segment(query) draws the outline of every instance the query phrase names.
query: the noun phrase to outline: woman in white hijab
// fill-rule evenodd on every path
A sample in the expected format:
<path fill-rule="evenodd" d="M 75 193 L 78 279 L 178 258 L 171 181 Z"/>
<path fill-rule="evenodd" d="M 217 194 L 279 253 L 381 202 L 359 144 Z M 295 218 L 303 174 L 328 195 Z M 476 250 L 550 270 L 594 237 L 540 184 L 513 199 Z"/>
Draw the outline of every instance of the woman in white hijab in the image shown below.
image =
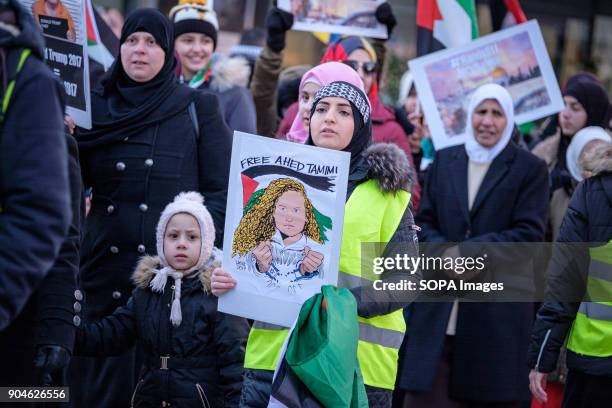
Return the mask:
<path fill-rule="evenodd" d="M 468 110 L 467 131 L 467 137 L 465 148 L 470 161 L 481 163 L 490 163 L 507 145 L 511 139 L 514 126 L 514 111 L 512 99 L 507 90 L 498 84 L 487 84 L 478 88 L 471 98 Z"/>
<path fill-rule="evenodd" d="M 510 140 L 515 122 L 512 99 L 506 90 L 499 85 L 487 84 L 477 89 L 470 100 L 468 114 L 467 140 L 464 146 L 453 146 L 436 151 L 436 159 L 429 167 L 421 204 L 415 221 L 420 228 L 418 238 L 425 256 L 440 256 L 440 244 L 452 245 L 442 256 L 473 258 L 486 255 L 488 272 L 479 275 L 473 271 L 450 271 L 449 276 L 463 280 L 475 279 L 481 282 L 493 282 L 512 276 L 512 286 L 494 294 L 493 300 L 512 293 L 530 294 L 534 289 L 534 260 L 524 244 L 543 241 L 549 193 L 549 178 L 545 163 Z M 421 301 L 410 305 L 410 323 L 402 347 L 401 366 L 396 381 L 398 392 L 404 392 L 403 406 L 415 408 L 468 406 L 518 408 L 529 398 L 527 353 L 534 306 L 528 302 L 433 302 Z M 436 275 L 425 269 L 424 277 L 429 280 Z M 425 300 L 430 293 L 424 290 L 418 294 Z M 515 245 L 496 245 L 509 242 Z"/>

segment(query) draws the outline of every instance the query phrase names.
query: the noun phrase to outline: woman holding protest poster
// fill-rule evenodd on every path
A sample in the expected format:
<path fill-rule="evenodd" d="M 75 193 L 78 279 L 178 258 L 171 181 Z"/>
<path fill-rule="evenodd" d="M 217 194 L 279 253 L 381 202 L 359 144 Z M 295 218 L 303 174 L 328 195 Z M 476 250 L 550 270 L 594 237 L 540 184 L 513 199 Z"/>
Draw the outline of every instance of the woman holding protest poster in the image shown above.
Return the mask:
<path fill-rule="evenodd" d="M 155 227 L 163 208 L 181 191 L 198 190 L 205 198 L 217 232 L 217 243 L 222 242 L 231 145 L 231 135 L 221 116 L 216 96 L 199 92 L 177 83 L 175 75 L 174 40 L 173 26 L 166 16 L 156 9 L 138 9 L 127 18 L 120 39 L 120 55 L 98 88 L 92 92 L 92 130 L 77 129 L 76 134 L 81 154 L 82 173 L 85 185 L 93 188 L 92 207 L 86 221 L 82 250 L 80 280 L 86 299 L 85 317 L 92 322 L 112 313 L 126 302 L 133 288 L 130 278 L 138 259 L 146 254 L 156 255 Z M 119 357 L 79 360 L 72 371 L 80 376 L 71 389 L 71 400 L 78 406 L 114 407 L 129 406 L 137 369 L 133 351 Z"/>
<path fill-rule="evenodd" d="M 391 407 L 391 396 L 396 377 L 398 351 L 404 337 L 405 325 L 401 308 L 411 301 L 416 292 L 388 291 L 375 291 L 370 281 L 374 277 L 362 274 L 360 248 L 363 243 L 384 241 L 384 251 L 376 255 L 393 258 L 397 255 L 413 257 L 418 256 L 418 248 L 413 218 L 408 205 L 410 200 L 408 162 L 402 151 L 392 144 L 372 145 L 370 105 L 361 82 L 355 71 L 351 70 L 342 81 L 334 82 L 321 88 L 314 97 L 310 116 L 309 135 L 307 144 L 351 153 L 338 286 L 349 288 L 356 298 L 360 325 L 358 358 L 366 387 L 370 407 Z M 266 407 L 271 392 L 272 378 L 282 344 L 288 333 L 286 328 L 255 322 L 250 334 L 245 357 L 246 371 L 241 403 L 245 407 Z M 212 292 L 219 296 L 238 285 L 229 272 L 217 268 L 212 277 Z M 405 270 L 390 268 L 381 274 L 383 282 L 416 281 L 420 280 L 420 270 L 411 274 Z"/>

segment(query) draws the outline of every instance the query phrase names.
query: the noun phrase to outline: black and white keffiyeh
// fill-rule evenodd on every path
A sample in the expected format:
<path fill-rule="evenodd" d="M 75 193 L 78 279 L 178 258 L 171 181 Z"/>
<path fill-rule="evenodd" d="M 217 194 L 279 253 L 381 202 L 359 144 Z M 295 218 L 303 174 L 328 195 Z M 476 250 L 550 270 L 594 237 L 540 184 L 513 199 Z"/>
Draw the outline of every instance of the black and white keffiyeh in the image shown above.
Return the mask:
<path fill-rule="evenodd" d="M 346 99 L 351 105 L 354 123 L 354 129 L 352 138 L 349 144 L 341 150 L 351 154 L 350 166 L 347 193 L 347 200 L 356 186 L 368 178 L 369 170 L 369 165 L 363 153 L 372 142 L 372 129 L 370 117 L 370 104 L 363 89 L 358 88 L 346 82 L 338 81 L 322 87 L 315 95 L 310 115 L 311 119 L 319 102 L 326 97 L 340 97 Z M 309 136 L 306 142 L 307 145 L 316 145 L 313 140 L 312 135 L 312 127 L 309 128 Z"/>
<path fill-rule="evenodd" d="M 347 100 L 358 110 L 362 117 L 363 123 L 366 124 L 370 117 L 370 105 L 368 100 L 364 93 L 354 86 L 346 82 L 341 81 L 337 81 L 323 87 L 315 94 L 313 105 L 313 110 L 321 99 L 328 97 L 339 97 Z"/>

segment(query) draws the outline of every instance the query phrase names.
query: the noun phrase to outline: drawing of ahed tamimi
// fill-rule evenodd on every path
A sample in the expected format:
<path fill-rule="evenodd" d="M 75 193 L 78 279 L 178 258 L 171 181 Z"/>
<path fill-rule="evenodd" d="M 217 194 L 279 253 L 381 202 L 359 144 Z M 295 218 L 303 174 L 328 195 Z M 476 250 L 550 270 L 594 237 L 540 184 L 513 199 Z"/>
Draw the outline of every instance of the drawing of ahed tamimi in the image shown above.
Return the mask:
<path fill-rule="evenodd" d="M 237 263 L 242 265 L 256 276 L 262 279 L 269 288 L 285 288 L 291 295 L 298 292 L 307 284 L 320 285 L 324 274 L 324 261 L 323 246 L 327 239 L 325 232 L 333 227 L 331 218 L 319 212 L 308 197 L 302 184 L 290 178 L 280 178 L 269 183 L 267 187 L 254 192 L 244 208 L 243 215 L 233 237 L 232 254 Z"/>

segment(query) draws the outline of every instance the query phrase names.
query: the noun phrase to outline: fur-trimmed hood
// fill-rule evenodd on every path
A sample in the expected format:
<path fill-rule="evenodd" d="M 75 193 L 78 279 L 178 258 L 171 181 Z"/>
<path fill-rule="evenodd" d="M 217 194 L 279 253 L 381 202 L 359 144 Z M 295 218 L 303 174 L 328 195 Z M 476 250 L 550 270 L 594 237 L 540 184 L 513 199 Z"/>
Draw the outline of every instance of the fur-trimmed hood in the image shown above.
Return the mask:
<path fill-rule="evenodd" d="M 246 59 L 239 56 L 221 59 L 214 64 L 212 78 L 210 84 L 211 90 L 222 92 L 226 91 L 231 88 L 237 86 L 245 87 L 248 85 L 251 69 Z"/>
<path fill-rule="evenodd" d="M 606 143 L 596 147 L 586 158 L 585 156 L 584 167 L 587 169 L 594 175 L 605 173 L 612 173 L 612 143 Z"/>
<path fill-rule="evenodd" d="M 369 166 L 369 177 L 375 180 L 384 192 L 396 192 L 402 189 L 406 191 L 411 192 L 413 181 L 415 179 L 414 170 L 407 158 L 405 153 L 396 145 L 391 143 L 376 143 L 367 148 L 364 154 L 366 160 Z"/>
<path fill-rule="evenodd" d="M 550 171 L 556 165 L 559 146 L 561 135 L 560 131 L 558 128 L 557 131 L 554 135 L 550 136 L 546 139 L 535 146 L 532 151 L 533 154 L 545 161 Z"/>
<path fill-rule="evenodd" d="M 589 169 L 593 174 L 597 174 L 605 172 L 612 172 L 612 145 L 608 144 L 607 146 L 603 145 L 592 152 L 584 163 L 585 167 Z M 557 161 L 557 156 L 561 134 L 559 129 L 556 134 L 551 136 L 534 147 L 532 153 L 546 162 L 550 171 L 553 169 Z"/>
<path fill-rule="evenodd" d="M 154 270 L 157 270 L 160 266 L 160 261 L 158 256 L 146 256 L 141 258 L 131 278 L 136 287 L 143 289 L 148 289 L 151 281 L 155 275 Z M 198 274 L 198 278 L 202 286 L 203 291 L 207 294 L 211 294 L 211 276 L 214 269 L 221 266 L 220 261 L 216 260 L 197 272 L 193 272 Z"/>

